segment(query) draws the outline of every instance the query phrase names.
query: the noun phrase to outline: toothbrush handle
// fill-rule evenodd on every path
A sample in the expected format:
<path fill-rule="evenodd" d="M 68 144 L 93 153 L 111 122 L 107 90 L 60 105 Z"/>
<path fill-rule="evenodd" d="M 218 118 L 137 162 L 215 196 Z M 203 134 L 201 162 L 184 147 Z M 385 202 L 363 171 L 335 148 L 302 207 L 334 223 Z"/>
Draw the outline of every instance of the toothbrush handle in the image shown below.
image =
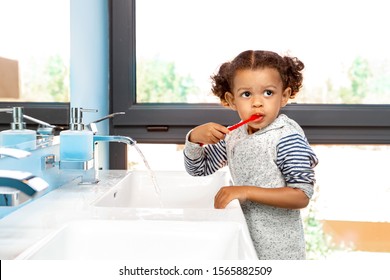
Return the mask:
<path fill-rule="evenodd" d="M 229 127 L 228 128 L 229 131 L 232 131 L 249 122 L 252 121 L 252 118 L 245 120 L 233 125 Z"/>

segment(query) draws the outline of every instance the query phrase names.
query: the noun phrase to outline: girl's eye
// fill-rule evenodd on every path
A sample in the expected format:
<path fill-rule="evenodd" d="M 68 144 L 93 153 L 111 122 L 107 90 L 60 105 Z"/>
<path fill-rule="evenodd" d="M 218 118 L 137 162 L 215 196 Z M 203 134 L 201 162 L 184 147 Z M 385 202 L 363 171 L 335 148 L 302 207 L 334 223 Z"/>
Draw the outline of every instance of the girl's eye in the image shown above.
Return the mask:
<path fill-rule="evenodd" d="M 240 95 L 245 98 L 247 98 L 251 96 L 251 93 L 247 91 L 244 92 Z"/>
<path fill-rule="evenodd" d="M 263 94 L 265 97 L 269 97 L 273 95 L 273 92 L 270 90 L 265 90 L 263 93 Z"/>

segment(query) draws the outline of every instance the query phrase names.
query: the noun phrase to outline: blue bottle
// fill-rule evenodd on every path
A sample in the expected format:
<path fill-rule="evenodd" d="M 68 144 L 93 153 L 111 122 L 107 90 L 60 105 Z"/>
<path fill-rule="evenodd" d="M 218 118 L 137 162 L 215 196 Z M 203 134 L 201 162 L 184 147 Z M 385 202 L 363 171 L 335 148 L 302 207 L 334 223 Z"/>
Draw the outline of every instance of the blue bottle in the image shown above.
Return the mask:
<path fill-rule="evenodd" d="M 36 149 L 36 143 L 37 135 L 35 130 L 26 129 L 26 124 L 23 120 L 23 107 L 14 107 L 12 108 L 2 109 L 2 112 L 12 112 L 13 116 L 13 121 L 11 124 L 11 129 L 2 131 L 0 133 L 0 146 L 4 147 L 21 149 L 30 151 Z"/>

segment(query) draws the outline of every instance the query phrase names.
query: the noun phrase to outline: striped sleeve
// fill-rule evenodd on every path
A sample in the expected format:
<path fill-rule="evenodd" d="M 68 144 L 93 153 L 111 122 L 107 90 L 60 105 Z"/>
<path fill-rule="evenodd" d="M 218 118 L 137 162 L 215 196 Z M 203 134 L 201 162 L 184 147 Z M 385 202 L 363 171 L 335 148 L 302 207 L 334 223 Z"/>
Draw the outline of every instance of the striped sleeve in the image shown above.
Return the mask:
<path fill-rule="evenodd" d="M 313 193 L 313 187 L 315 180 L 314 168 L 318 163 L 318 159 L 304 136 L 298 134 L 294 134 L 281 138 L 277 146 L 277 164 L 283 175 L 284 175 L 287 186 L 302 189 L 310 199 Z"/>
<path fill-rule="evenodd" d="M 218 143 L 213 145 L 206 145 L 202 147 L 200 145 L 187 141 L 185 146 L 184 153 L 185 168 L 188 173 L 193 176 L 204 176 L 211 175 L 219 169 L 227 165 L 226 143 L 223 140 Z"/>

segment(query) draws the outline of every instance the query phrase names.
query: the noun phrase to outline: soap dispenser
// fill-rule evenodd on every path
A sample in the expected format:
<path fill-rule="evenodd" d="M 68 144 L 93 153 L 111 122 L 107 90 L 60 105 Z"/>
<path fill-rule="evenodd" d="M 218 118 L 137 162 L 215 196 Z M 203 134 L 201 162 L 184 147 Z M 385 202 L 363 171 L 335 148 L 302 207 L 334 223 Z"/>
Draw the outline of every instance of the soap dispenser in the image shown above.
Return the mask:
<path fill-rule="evenodd" d="M 26 124 L 23 120 L 23 107 L 15 107 L 11 108 L 0 109 L 0 112 L 6 112 L 11 113 L 12 111 L 13 117 L 13 121 L 11 124 L 11 129 L 2 131 L 0 133 L 0 146 L 16 148 L 26 150 L 32 150 L 36 149 L 36 139 L 37 135 L 35 130 L 26 129 Z"/>
<path fill-rule="evenodd" d="M 84 125 L 82 120 L 83 116 L 83 112 L 97 112 L 97 110 L 86 109 L 80 108 L 71 108 L 70 117 L 70 129 L 65 131 L 60 132 L 60 162 L 85 162 L 90 161 L 93 157 L 93 132 L 88 130 L 84 130 Z"/>

